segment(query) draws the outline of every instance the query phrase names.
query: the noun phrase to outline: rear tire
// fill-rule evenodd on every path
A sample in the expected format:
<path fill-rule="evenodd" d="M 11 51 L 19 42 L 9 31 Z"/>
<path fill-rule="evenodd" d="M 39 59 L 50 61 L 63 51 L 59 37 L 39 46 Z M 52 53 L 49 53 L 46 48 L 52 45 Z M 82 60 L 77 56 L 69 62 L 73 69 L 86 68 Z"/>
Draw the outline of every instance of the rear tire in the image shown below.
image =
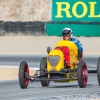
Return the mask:
<path fill-rule="evenodd" d="M 40 75 L 43 75 L 45 73 L 44 69 L 47 69 L 47 57 L 43 57 L 41 60 L 40 67 Z M 41 81 L 41 85 L 44 87 L 49 86 L 50 82 L 51 81 Z M 49 76 L 43 76 L 45 77 L 41 77 L 43 78 L 47 78 Z"/>
<path fill-rule="evenodd" d="M 26 71 L 28 75 L 29 74 L 29 70 L 28 65 L 26 61 L 22 61 L 20 64 L 19 69 L 19 83 L 21 88 L 23 89 L 27 88 L 29 81 L 26 77 L 25 79 L 25 73 Z"/>
<path fill-rule="evenodd" d="M 97 75 L 99 86 L 100 84 L 100 57 L 99 57 L 97 65 Z"/>
<path fill-rule="evenodd" d="M 78 83 L 80 88 L 85 88 L 87 84 L 88 79 L 88 75 L 87 66 L 84 60 L 80 60 L 78 65 L 77 72 Z"/>

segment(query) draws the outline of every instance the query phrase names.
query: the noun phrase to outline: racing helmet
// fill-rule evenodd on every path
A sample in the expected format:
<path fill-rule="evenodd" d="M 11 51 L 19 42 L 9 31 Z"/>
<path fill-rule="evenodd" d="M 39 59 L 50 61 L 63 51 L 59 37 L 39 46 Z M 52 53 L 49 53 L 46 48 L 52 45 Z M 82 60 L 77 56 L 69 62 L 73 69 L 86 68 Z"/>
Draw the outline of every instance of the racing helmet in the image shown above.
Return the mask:
<path fill-rule="evenodd" d="M 62 31 L 62 36 L 70 35 L 72 39 L 73 34 L 73 31 L 69 28 L 64 28 Z"/>

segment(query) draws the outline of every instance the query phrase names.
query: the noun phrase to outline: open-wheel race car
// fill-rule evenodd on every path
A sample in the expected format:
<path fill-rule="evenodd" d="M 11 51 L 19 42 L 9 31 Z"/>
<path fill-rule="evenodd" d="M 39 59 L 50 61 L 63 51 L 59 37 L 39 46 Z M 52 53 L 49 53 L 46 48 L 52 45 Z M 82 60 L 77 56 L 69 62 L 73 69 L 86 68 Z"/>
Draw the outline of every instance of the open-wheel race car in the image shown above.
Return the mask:
<path fill-rule="evenodd" d="M 58 42 L 53 50 L 49 47 L 47 49 L 47 53 L 48 53 L 47 57 L 43 57 L 41 60 L 40 65 L 40 69 L 35 71 L 37 72 L 32 76 L 29 75 L 29 67 L 27 62 L 26 61 L 22 61 L 20 64 L 19 69 L 19 83 L 21 88 L 24 89 L 28 87 L 29 81 L 34 82 L 36 80 L 40 81 L 42 86 L 44 87 L 49 86 L 50 82 L 50 81 L 59 82 L 69 82 L 78 81 L 78 84 L 80 88 L 85 88 L 87 84 L 88 78 L 88 73 L 87 66 L 85 62 L 83 56 L 82 59 L 78 59 L 78 49 L 75 43 L 74 43 L 70 41 L 62 40 Z M 98 69 L 97 73 L 99 85 L 100 83 L 100 59 L 99 57 L 98 65 L 97 69 Z"/>

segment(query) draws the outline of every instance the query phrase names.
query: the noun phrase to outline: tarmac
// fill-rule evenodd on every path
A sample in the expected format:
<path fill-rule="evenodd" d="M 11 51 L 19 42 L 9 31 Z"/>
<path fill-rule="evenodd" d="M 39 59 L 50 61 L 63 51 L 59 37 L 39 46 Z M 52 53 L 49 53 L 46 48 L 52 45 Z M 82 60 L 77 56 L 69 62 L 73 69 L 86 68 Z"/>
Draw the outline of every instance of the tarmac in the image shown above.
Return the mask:
<path fill-rule="evenodd" d="M 49 46 L 53 49 L 54 49 L 57 42 L 63 39 L 61 38 L 63 37 L 53 36 L 36 36 L 38 37 L 32 36 L 1 36 L 0 39 L 0 54 L 6 55 L 7 54 L 47 54 L 47 47 Z M 78 38 L 82 44 L 84 49 L 82 50 L 84 51 L 83 54 L 86 55 L 100 55 L 100 37 L 76 37 L 74 38 Z M 0 81 L 9 80 L 13 80 L 18 79 L 18 73 L 19 69 L 17 68 L 8 68 L 7 66 L 3 67 L 5 66 L 0 66 Z M 37 71 L 35 70 L 30 69 L 30 74 L 33 75 Z"/>

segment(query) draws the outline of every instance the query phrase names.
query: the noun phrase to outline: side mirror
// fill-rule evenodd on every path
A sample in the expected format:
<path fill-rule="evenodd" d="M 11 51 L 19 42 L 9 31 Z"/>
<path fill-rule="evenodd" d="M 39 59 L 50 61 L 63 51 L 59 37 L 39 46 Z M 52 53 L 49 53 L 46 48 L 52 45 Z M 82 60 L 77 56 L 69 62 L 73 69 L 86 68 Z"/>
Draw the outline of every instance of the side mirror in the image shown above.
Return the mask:
<path fill-rule="evenodd" d="M 52 49 L 51 47 L 47 47 L 47 51 L 48 55 L 49 53 Z"/>

